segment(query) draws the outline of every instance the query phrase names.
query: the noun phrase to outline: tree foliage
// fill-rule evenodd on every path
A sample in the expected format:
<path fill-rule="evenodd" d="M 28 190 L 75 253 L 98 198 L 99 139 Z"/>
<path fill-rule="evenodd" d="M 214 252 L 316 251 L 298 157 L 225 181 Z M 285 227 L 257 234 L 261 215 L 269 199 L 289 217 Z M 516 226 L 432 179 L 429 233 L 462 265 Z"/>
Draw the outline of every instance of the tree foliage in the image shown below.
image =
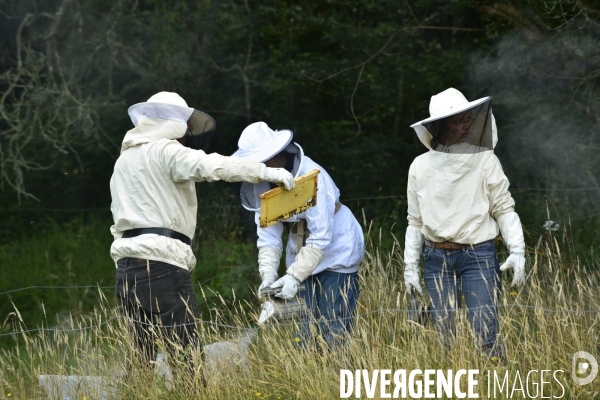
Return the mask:
<path fill-rule="evenodd" d="M 31 0 L 5 0 L 1 1 L 0 114 L 0 163 L 5 191 L 34 196 L 49 205 L 105 206 L 109 203 L 108 180 L 123 134 L 131 127 L 126 108 L 162 90 L 179 92 L 191 106 L 212 114 L 217 119 L 218 135 L 206 150 L 230 155 L 236 148 L 238 135 L 247 124 L 261 119 L 275 129 L 290 128 L 307 154 L 328 169 L 342 190 L 342 198 L 404 194 L 408 167 L 416 155 L 425 151 L 408 125 L 428 116 L 429 96 L 454 86 L 471 99 L 492 94 L 500 132 L 499 154 L 514 187 L 598 189 L 598 134 L 600 115 L 598 104 L 599 51 L 597 45 L 600 4 L 582 0 L 443 1 L 439 0 L 263 1 L 235 0 L 218 2 L 207 0 L 140 1 L 52 0 L 41 4 Z M 600 211 L 596 192 L 588 190 L 583 197 L 568 196 L 569 207 L 583 206 L 591 213 Z M 48 193 L 48 185 L 65 188 L 61 196 Z"/>

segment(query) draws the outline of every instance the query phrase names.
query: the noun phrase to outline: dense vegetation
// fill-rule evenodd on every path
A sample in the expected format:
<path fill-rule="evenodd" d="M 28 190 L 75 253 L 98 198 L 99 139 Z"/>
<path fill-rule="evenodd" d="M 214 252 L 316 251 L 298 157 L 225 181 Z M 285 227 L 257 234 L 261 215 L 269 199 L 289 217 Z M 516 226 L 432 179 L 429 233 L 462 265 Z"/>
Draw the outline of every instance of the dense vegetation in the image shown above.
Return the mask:
<path fill-rule="evenodd" d="M 113 2 L 94 0 L 0 0 L 0 241 L 0 292 L 32 285 L 112 285 L 114 272 L 109 255 L 110 196 L 108 183 L 124 132 L 132 127 L 126 109 L 162 90 L 177 91 L 193 106 L 216 117 L 218 133 L 205 151 L 232 154 L 243 127 L 261 119 L 274 128 L 290 128 L 306 153 L 326 168 L 342 191 L 342 199 L 362 220 L 374 222 L 391 244 L 390 231 L 402 238 L 405 224 L 405 194 L 407 170 L 414 157 L 425 151 L 408 125 L 428 116 L 429 97 L 451 86 L 460 89 L 470 100 L 492 94 L 500 141 L 496 151 L 512 184 L 511 188 L 524 226 L 535 236 L 547 220 L 558 221 L 561 231 L 572 238 L 573 251 L 593 264 L 600 240 L 600 186 L 600 55 L 599 38 L 600 2 L 589 0 L 515 1 L 471 0 L 408 0 L 296 1 L 124 0 Z M 217 183 L 197 185 L 200 207 L 195 248 L 199 262 L 194 277 L 196 283 L 208 280 L 209 298 L 223 297 L 249 299 L 258 274 L 251 266 L 255 259 L 251 216 L 239 207 L 233 186 Z M 40 289 L 3 295 L 21 308 L 27 324 L 40 324 L 43 304 L 51 313 L 87 311 L 98 299 L 87 289 L 66 295 Z M 4 297 L 0 301 L 0 324 L 14 308 Z"/>
<path fill-rule="evenodd" d="M 428 116 L 429 97 L 451 86 L 461 89 L 470 100 L 492 94 L 500 138 L 497 151 L 511 180 L 525 224 L 538 228 L 546 213 L 539 196 L 545 194 L 561 213 L 552 218 L 583 217 L 600 212 L 598 198 L 600 108 L 598 26 L 600 4 L 596 1 L 433 1 L 429 0 L 391 1 L 235 1 L 223 2 L 200 0 L 102 2 L 97 0 L 2 0 L 0 18 L 0 131 L 2 202 L 4 208 L 97 208 L 109 206 L 108 180 L 124 133 L 132 126 L 125 110 L 161 90 L 178 91 L 191 105 L 215 116 L 219 133 L 206 150 L 230 155 L 236 148 L 238 135 L 247 124 L 262 119 L 275 128 L 290 128 L 307 153 L 328 169 L 342 190 L 343 198 L 405 194 L 406 171 L 413 158 L 425 150 L 408 125 Z M 19 232 L 24 231 L 23 220 L 2 218 Z M 401 203 L 392 217 L 402 225 L 405 213 Z M 586 237 L 586 245 L 599 242 Z"/>

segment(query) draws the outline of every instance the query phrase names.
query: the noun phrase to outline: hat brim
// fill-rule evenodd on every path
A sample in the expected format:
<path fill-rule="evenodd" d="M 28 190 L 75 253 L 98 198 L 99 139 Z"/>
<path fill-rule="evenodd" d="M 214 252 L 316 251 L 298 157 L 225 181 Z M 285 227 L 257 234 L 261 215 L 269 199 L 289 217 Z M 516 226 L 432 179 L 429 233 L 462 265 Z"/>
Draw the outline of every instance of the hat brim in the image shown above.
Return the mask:
<path fill-rule="evenodd" d="M 144 117 L 154 119 L 163 119 L 178 120 L 184 122 L 190 122 L 193 127 L 192 134 L 195 136 L 207 133 L 212 133 L 216 128 L 216 122 L 211 116 L 205 113 L 189 107 L 184 107 L 176 104 L 153 102 L 146 102 L 133 105 L 128 109 L 128 113 L 135 126 L 138 119 Z"/>
<path fill-rule="evenodd" d="M 468 110 L 484 103 L 492 98 L 491 96 L 486 96 L 488 97 L 481 98 L 458 106 L 448 113 L 437 115 L 432 116 L 428 118 L 415 123 L 409 127 L 414 128 L 419 125 L 441 119 L 446 118 L 453 115 L 459 114 Z"/>
<path fill-rule="evenodd" d="M 258 162 L 264 162 L 270 159 L 285 149 L 292 140 L 293 136 L 293 132 L 289 130 L 279 130 L 278 133 L 280 133 L 275 139 L 259 149 L 254 149 L 254 151 L 249 151 L 238 149 L 232 156 L 243 158 Z"/>
<path fill-rule="evenodd" d="M 492 98 L 491 96 L 487 96 L 458 106 L 448 113 L 437 115 L 432 116 L 428 118 L 415 123 L 409 126 L 414 129 L 420 141 L 429 149 L 431 149 L 431 145 L 432 135 L 423 124 L 449 117 L 449 116 L 456 115 L 478 106 L 484 103 Z"/>
<path fill-rule="evenodd" d="M 148 102 L 138 103 L 132 106 L 127 110 L 134 126 L 139 118 L 162 119 L 177 120 L 187 122 L 187 121 L 195 110 L 192 108 L 167 103 Z"/>

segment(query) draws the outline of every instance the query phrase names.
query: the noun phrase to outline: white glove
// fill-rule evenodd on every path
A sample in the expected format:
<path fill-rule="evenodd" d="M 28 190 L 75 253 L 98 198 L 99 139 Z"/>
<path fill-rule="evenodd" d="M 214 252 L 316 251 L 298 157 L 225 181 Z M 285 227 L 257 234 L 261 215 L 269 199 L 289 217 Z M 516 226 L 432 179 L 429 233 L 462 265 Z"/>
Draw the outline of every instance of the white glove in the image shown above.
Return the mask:
<path fill-rule="evenodd" d="M 295 187 L 295 182 L 293 177 L 291 173 L 286 170 L 282 168 L 271 168 L 267 167 L 263 176 L 263 180 L 271 183 L 279 184 L 283 184 L 286 190 L 290 190 Z"/>
<path fill-rule="evenodd" d="M 405 264 L 404 279 L 407 293 L 411 293 L 413 287 L 421 296 L 423 293 L 422 288 L 420 283 L 419 272 L 419 264 L 417 263 Z"/>
<path fill-rule="evenodd" d="M 264 246 L 259 249 L 258 257 L 259 271 L 262 281 L 257 293 L 258 298 L 261 299 L 261 293 L 263 289 L 267 288 L 277 280 L 278 276 L 277 272 L 280 262 L 282 252 L 276 248 L 268 246 Z"/>
<path fill-rule="evenodd" d="M 294 263 L 288 268 L 286 272 L 300 282 L 304 281 L 317 267 L 323 258 L 323 252 L 315 247 L 311 246 L 303 246 L 296 256 Z"/>
<path fill-rule="evenodd" d="M 296 278 L 289 274 L 286 274 L 281 278 L 271 285 L 270 288 L 273 289 L 282 288 L 281 292 L 274 296 L 284 299 L 291 299 L 295 297 L 297 293 L 299 282 Z"/>
<path fill-rule="evenodd" d="M 405 236 L 405 245 L 404 258 L 405 266 L 404 277 L 406 289 L 409 294 L 413 288 L 422 295 L 423 293 L 419 277 L 419 262 L 424 240 L 420 229 L 410 225 L 407 228 Z"/>
<path fill-rule="evenodd" d="M 503 239 L 509 250 L 510 254 L 506 261 L 499 267 L 502 272 L 512 267 L 514 274 L 511 286 L 524 284 L 525 280 L 525 243 L 522 228 L 518 214 L 513 211 L 501 215 L 496 219 Z"/>

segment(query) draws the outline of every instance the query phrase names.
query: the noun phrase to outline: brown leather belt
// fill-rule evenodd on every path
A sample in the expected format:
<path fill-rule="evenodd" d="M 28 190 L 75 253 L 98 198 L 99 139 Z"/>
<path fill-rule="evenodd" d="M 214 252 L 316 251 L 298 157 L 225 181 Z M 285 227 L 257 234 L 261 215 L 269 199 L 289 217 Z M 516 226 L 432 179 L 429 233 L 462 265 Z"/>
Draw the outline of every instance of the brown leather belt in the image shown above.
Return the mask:
<path fill-rule="evenodd" d="M 426 245 L 433 248 L 438 248 L 448 250 L 461 250 L 467 248 L 471 248 L 471 244 L 463 244 L 452 242 L 444 241 L 446 242 L 431 242 L 427 240 L 424 240 L 425 245 Z"/>

